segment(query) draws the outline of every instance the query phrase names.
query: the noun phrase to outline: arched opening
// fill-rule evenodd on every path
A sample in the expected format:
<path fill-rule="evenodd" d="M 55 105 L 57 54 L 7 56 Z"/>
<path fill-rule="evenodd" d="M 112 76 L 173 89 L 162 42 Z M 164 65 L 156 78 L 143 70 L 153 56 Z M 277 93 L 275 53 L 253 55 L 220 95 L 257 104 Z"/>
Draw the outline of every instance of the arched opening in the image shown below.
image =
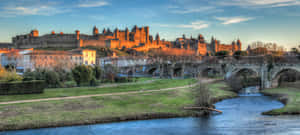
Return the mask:
<path fill-rule="evenodd" d="M 174 77 L 180 77 L 182 72 L 182 68 L 175 68 L 174 71 Z"/>
<path fill-rule="evenodd" d="M 287 86 L 294 85 L 298 83 L 300 84 L 300 71 L 298 71 L 294 69 L 284 69 L 280 71 L 276 74 L 275 75 L 272 80 L 272 88 L 274 88 L 282 86 Z"/>
<path fill-rule="evenodd" d="M 261 85 L 261 78 L 257 72 L 252 69 L 249 69 L 246 68 L 242 69 L 238 69 L 234 72 L 233 72 L 232 76 L 231 76 L 227 79 L 227 83 L 231 86 L 230 87 L 236 91 L 239 91 L 244 88 L 251 87 L 260 87 Z"/>
<path fill-rule="evenodd" d="M 148 74 L 151 75 L 153 75 L 154 76 L 157 69 L 158 68 L 150 68 L 152 69 L 148 70 Z"/>
<path fill-rule="evenodd" d="M 134 71 L 130 70 L 128 72 L 128 77 L 131 78 L 133 77 L 133 72 Z"/>
<path fill-rule="evenodd" d="M 216 77 L 220 75 L 220 72 L 217 70 L 213 68 L 206 68 L 208 69 L 204 69 L 201 73 L 201 76 L 206 77 L 212 78 Z"/>

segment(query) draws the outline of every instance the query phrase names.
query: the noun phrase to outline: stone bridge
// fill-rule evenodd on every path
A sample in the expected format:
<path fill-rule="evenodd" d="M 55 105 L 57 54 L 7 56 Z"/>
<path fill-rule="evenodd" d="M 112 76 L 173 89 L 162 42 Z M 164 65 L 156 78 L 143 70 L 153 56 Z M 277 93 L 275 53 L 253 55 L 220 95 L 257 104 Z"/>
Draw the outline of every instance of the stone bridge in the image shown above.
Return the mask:
<path fill-rule="evenodd" d="M 264 57 L 245 57 L 238 59 L 238 60 L 232 57 L 225 58 L 207 57 L 184 59 L 169 59 L 149 58 L 145 57 L 139 58 L 130 58 L 125 58 L 111 59 L 109 63 L 114 63 L 115 66 L 118 67 L 120 73 L 125 75 L 134 74 L 153 76 L 164 78 L 189 77 L 197 77 L 206 76 L 209 74 L 213 74 L 217 76 L 223 77 L 226 79 L 233 77 L 239 76 L 241 72 L 246 72 L 250 73 L 261 78 L 261 88 L 268 88 L 277 87 L 279 79 L 281 75 L 288 71 L 295 71 L 300 73 L 300 60 L 295 57 L 287 57 L 274 59 L 274 58 L 270 60 Z"/>

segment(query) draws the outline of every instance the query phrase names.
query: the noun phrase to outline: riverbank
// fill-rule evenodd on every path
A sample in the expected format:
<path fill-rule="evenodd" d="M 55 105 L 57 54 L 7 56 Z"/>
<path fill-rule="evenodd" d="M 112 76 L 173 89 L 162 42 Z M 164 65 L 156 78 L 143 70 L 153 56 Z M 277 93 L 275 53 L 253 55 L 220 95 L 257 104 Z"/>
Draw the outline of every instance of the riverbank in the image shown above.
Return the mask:
<path fill-rule="evenodd" d="M 273 110 L 266 112 L 262 113 L 265 115 L 299 115 L 300 113 L 300 107 L 299 109 L 300 103 L 300 90 L 299 88 L 291 87 L 285 87 L 283 88 L 276 88 L 263 90 L 262 93 L 268 96 L 272 96 L 278 98 L 278 100 L 282 102 L 282 103 L 286 105 L 282 108 Z"/>
<path fill-rule="evenodd" d="M 144 91 L 140 93 L 126 95 L 95 97 L 76 99 L 41 102 L 27 103 L 8 105 L 0 105 L 0 131 L 9 130 L 14 130 L 38 128 L 56 127 L 78 125 L 125 121 L 132 120 L 139 120 L 163 118 L 185 117 L 190 116 L 197 116 L 202 115 L 192 111 L 182 110 L 183 107 L 193 104 L 194 100 L 191 95 L 190 88 L 175 89 L 177 90 L 150 92 Z M 213 101 L 219 101 L 226 98 L 232 98 L 238 95 L 234 93 L 226 90 L 227 86 L 222 82 L 207 84 L 213 95 Z"/>

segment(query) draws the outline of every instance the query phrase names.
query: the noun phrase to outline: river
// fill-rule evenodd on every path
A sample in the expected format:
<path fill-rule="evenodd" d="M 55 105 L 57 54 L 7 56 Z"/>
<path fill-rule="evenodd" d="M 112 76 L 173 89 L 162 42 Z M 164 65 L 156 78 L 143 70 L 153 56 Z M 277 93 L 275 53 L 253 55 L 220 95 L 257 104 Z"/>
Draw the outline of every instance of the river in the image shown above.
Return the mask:
<path fill-rule="evenodd" d="M 211 116 L 199 118 L 179 118 L 165 119 L 149 120 L 102 124 L 83 126 L 79 126 L 56 128 L 51 128 L 28 130 L 0 132 L 0 135 L 253 135 L 300 135 L 300 116 L 265 116 L 261 115 L 262 112 L 283 107 L 284 105 L 273 98 L 262 95 L 258 93 L 243 93 L 237 98 L 225 100 L 216 104 L 216 108 L 223 111 L 223 114 L 212 114 Z"/>

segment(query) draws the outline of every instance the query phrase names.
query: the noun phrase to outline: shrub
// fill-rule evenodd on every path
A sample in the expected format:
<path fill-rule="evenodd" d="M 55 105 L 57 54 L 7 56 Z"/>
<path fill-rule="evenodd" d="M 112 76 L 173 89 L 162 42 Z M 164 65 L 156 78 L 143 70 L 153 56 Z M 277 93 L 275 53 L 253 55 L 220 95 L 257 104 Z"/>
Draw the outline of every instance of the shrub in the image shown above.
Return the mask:
<path fill-rule="evenodd" d="M 62 86 L 60 80 L 58 73 L 53 71 L 46 71 L 45 74 L 45 79 L 46 77 L 45 81 L 48 86 L 48 87 L 53 88 L 61 87 Z"/>
<path fill-rule="evenodd" d="M 102 67 L 96 66 L 94 68 L 94 74 L 96 79 L 100 80 L 101 78 L 101 76 L 103 72 L 101 68 Z"/>
<path fill-rule="evenodd" d="M 222 59 L 228 56 L 229 56 L 229 52 L 227 51 L 220 51 L 216 53 L 216 56 L 219 56 L 217 57 Z"/>
<path fill-rule="evenodd" d="M 236 51 L 233 56 L 234 56 L 235 59 L 240 59 L 240 57 L 245 56 L 247 56 L 249 54 L 245 51 Z"/>
<path fill-rule="evenodd" d="M 23 94 L 30 94 L 43 93 L 44 91 L 45 86 L 45 82 L 43 81 L 28 81 L 24 82 L 20 81 L 21 82 L 0 82 L 0 95 L 6 95 Z"/>
<path fill-rule="evenodd" d="M 0 66 L 0 80 L 7 82 L 17 81 L 21 81 L 23 79 L 22 76 L 18 75 L 15 71 L 16 70 L 8 71 Z"/>
<path fill-rule="evenodd" d="M 93 71 L 92 67 L 83 65 L 78 65 L 80 66 L 76 66 L 72 71 L 73 77 L 78 86 L 79 86 L 83 83 L 88 83 L 94 78 L 93 75 Z"/>

